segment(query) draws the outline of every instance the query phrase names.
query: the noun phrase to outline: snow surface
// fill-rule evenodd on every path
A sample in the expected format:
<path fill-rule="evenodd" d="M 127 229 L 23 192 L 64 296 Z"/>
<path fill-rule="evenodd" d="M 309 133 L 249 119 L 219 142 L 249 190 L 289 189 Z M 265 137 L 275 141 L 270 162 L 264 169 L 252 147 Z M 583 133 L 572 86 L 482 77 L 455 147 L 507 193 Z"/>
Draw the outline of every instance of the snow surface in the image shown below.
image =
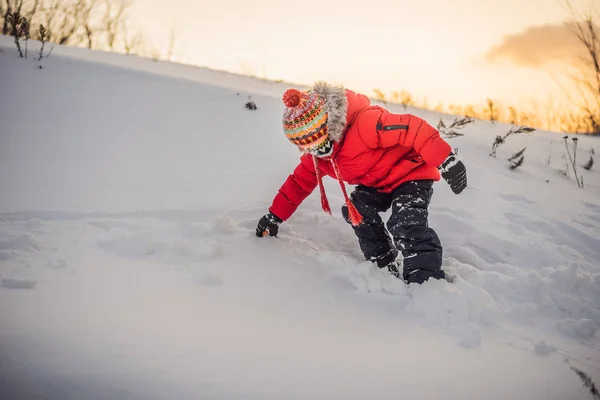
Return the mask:
<path fill-rule="evenodd" d="M 454 282 L 436 281 L 407 286 L 363 260 L 354 236 L 338 210 L 332 217 L 321 211 L 317 192 L 309 197 L 292 218 L 281 226 L 279 238 L 255 238 L 254 229 L 282 182 L 297 164 L 299 155 L 280 130 L 281 95 L 288 85 L 198 68 L 60 46 L 43 62 L 19 59 L 10 38 L 0 37 L 0 346 L 0 398 L 5 399 L 192 399 L 474 398 L 497 399 L 590 399 L 590 394 L 570 367 L 576 367 L 600 382 L 600 167 L 583 172 L 585 189 L 578 189 L 571 170 L 568 178 L 560 174 L 565 147 L 561 134 L 546 132 L 510 136 L 495 158 L 489 156 L 494 136 L 507 132 L 509 126 L 480 121 L 465 129 L 465 136 L 449 140 L 468 167 L 469 188 L 457 197 L 443 181 L 436 184 L 429 220 L 444 244 L 444 269 L 455 277 Z M 578 165 L 584 164 L 592 147 L 600 151 L 599 138 L 579 137 Z M 507 157 L 527 145 L 523 167 L 509 171 Z M 330 179 L 325 184 L 332 205 L 344 203 L 337 183 Z M 429 111 L 409 109 L 435 125 L 441 116 Z M 259 107 L 255 112 L 243 108 L 250 95 Z"/>

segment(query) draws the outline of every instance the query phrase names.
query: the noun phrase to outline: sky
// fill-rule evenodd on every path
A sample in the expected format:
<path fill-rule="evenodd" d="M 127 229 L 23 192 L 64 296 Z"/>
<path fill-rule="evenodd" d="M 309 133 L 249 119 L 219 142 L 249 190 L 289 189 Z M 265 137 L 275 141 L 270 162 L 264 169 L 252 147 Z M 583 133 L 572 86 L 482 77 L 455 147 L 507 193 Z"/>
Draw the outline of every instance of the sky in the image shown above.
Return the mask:
<path fill-rule="evenodd" d="M 484 104 L 487 97 L 518 106 L 560 95 L 555 79 L 561 72 L 561 63 L 577 44 L 564 24 L 569 15 L 561 0 L 451 0 L 304 0 L 300 1 L 274 0 L 239 1 L 235 0 L 135 0 L 130 17 L 146 34 L 147 39 L 162 49 L 166 48 L 172 26 L 176 32 L 175 55 L 177 61 L 266 78 L 305 84 L 324 79 L 373 96 L 373 88 L 387 92 L 407 90 L 418 99 L 426 98 L 433 108 L 438 102 Z M 575 9 L 582 9 L 593 0 L 571 0 Z"/>

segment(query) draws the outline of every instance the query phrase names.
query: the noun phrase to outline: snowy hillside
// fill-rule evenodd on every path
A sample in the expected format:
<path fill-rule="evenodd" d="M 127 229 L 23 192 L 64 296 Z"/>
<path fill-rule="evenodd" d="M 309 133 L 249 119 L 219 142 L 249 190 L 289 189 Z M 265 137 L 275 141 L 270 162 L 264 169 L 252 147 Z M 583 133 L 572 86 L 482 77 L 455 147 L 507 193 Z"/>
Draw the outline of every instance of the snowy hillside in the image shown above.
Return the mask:
<path fill-rule="evenodd" d="M 565 145 L 561 134 L 545 132 L 510 136 L 495 158 L 489 155 L 495 136 L 507 133 L 509 126 L 479 121 L 465 128 L 465 136 L 449 139 L 468 167 L 469 188 L 457 197 L 443 181 L 436 184 L 429 219 L 444 244 L 444 269 L 455 276 L 454 282 L 438 281 L 408 286 L 363 261 L 353 233 L 339 213 L 343 200 L 336 181 L 325 181 L 334 216 L 322 212 L 317 192 L 309 197 L 292 218 L 281 226 L 279 238 L 256 239 L 254 229 L 281 184 L 297 163 L 299 154 L 281 132 L 282 93 L 290 86 L 196 68 L 60 46 L 43 63 L 19 58 L 10 38 L 0 37 L 0 309 L 0 398 L 5 399 L 344 399 L 450 398 L 507 399 L 591 399 L 591 395 L 571 368 L 579 368 L 600 384 L 600 192 L 600 159 L 590 172 L 582 168 L 592 148 L 600 152 L 600 138 L 579 137 L 577 162 L 586 187 L 579 190 L 571 170 L 568 177 L 561 174 Z M 509 170 L 506 158 L 527 145 L 524 163 L 519 169 Z M 436 126 L 440 116 L 428 111 L 409 109 Z M 250 95 L 258 106 L 255 112 L 243 107 Z"/>

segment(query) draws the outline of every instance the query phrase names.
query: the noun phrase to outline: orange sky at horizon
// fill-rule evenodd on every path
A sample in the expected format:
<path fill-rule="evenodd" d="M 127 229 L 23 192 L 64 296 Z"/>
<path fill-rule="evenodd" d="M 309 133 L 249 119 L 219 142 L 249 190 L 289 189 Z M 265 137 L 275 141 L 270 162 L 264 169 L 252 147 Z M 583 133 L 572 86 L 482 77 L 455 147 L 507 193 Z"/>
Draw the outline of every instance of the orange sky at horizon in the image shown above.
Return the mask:
<path fill-rule="evenodd" d="M 271 79 L 280 79 L 301 84 L 309 84 L 316 80 L 327 80 L 373 95 L 373 89 L 380 89 L 385 93 L 405 89 L 419 99 L 427 97 L 431 108 L 438 103 L 484 104 L 487 97 L 521 107 L 535 101 L 544 102 L 550 96 L 562 96 L 551 74 L 544 66 L 520 65 L 514 62 L 491 61 L 485 56 L 493 48 L 502 44 L 507 35 L 517 34 L 533 26 L 562 24 L 569 16 L 560 0 L 505 0 L 501 2 L 481 0 L 455 0 L 451 3 L 441 0 L 372 0 L 365 2 L 350 0 L 255 0 L 251 2 L 234 0 L 209 1 L 179 0 L 135 0 L 131 13 L 132 20 L 143 30 L 150 41 L 163 49 L 167 47 L 170 30 L 175 20 L 177 35 L 175 51 L 176 61 Z M 573 5 L 580 9 L 588 4 L 588 0 L 572 0 Z M 553 42 L 540 44 L 551 49 Z"/>

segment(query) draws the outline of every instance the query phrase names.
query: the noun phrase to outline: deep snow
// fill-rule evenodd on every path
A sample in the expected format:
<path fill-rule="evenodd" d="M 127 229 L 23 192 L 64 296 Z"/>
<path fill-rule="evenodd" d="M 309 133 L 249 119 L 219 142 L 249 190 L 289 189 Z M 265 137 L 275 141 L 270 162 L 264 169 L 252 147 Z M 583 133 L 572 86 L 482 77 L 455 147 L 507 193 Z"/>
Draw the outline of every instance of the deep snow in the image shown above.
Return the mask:
<path fill-rule="evenodd" d="M 337 211 L 332 217 L 322 212 L 317 195 L 311 195 L 292 218 L 281 226 L 279 238 L 254 238 L 254 227 L 300 156 L 280 131 L 281 95 L 288 85 L 191 67 L 59 46 L 38 70 L 36 61 L 19 59 L 10 38 L 0 39 L 0 272 L 0 388 L 3 398 L 220 398 L 495 398 L 586 399 L 591 397 L 570 367 L 579 368 L 600 382 L 600 341 L 596 330 L 600 323 L 600 176 L 598 164 L 584 175 L 585 189 L 578 189 L 572 176 L 562 177 L 564 142 L 560 133 L 541 132 L 511 137 L 494 158 L 489 156 L 494 136 L 507 132 L 508 126 L 479 121 L 465 129 L 465 136 L 449 140 L 468 167 L 469 188 L 456 197 L 443 181 L 436 184 L 429 219 L 444 244 L 444 269 L 456 276 L 453 284 L 437 281 L 409 287 L 363 261 L 352 232 Z M 578 163 L 584 164 L 591 148 L 600 149 L 599 138 L 579 137 Z M 506 158 L 526 145 L 525 164 L 515 172 L 508 169 Z M 338 183 L 328 179 L 325 186 L 333 208 L 343 205 Z M 425 110 L 409 109 L 436 125 L 440 115 Z M 243 108 L 250 95 L 259 107 L 255 112 Z"/>

